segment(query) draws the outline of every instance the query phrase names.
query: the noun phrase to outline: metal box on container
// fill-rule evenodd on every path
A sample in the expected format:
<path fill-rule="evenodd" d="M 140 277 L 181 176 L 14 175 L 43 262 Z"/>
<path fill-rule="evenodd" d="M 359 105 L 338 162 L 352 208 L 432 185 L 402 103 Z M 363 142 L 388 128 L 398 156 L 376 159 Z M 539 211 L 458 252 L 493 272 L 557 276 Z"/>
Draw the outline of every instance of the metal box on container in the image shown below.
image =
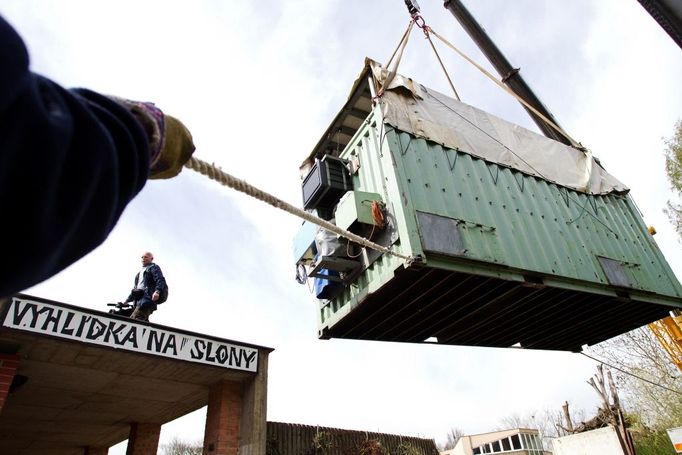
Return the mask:
<path fill-rule="evenodd" d="M 327 209 L 333 207 L 333 202 L 346 192 L 352 188 L 350 177 L 344 164 L 340 159 L 327 155 L 316 161 L 303 181 L 302 189 L 304 205 L 305 210 L 315 206 L 322 209 Z"/>
<path fill-rule="evenodd" d="M 345 230 L 351 229 L 355 223 L 363 223 L 369 225 L 375 224 L 372 214 L 371 205 L 372 202 L 381 202 L 381 196 L 375 193 L 370 193 L 362 191 L 347 191 L 339 201 L 336 207 L 335 216 L 335 221 L 336 225 Z"/>
<path fill-rule="evenodd" d="M 319 337 L 413 342 L 567 350 L 576 351 L 668 315 L 669 309 L 682 307 L 682 288 L 645 225 L 625 186 L 607 173 L 588 151 L 571 148 L 447 97 L 398 74 L 388 85 L 385 70 L 379 64 L 368 59 L 345 104 L 302 166 L 303 173 L 320 157 L 337 154 L 350 165 L 353 190 L 378 194 L 384 202 L 388 223 L 378 242 L 412 259 L 406 260 L 387 254 L 365 254 L 360 258 L 359 272 L 337 297 L 319 302 Z"/>

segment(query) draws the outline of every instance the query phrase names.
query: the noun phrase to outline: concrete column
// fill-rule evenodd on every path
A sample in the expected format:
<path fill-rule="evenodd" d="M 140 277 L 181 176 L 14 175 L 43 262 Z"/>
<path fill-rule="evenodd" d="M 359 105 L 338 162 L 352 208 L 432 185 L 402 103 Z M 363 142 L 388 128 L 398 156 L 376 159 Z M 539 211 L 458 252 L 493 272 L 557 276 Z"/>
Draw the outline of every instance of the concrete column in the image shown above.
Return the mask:
<path fill-rule="evenodd" d="M 157 454 L 161 425 L 154 423 L 143 423 L 135 422 L 131 424 L 126 455 L 155 455 Z"/>
<path fill-rule="evenodd" d="M 224 380 L 210 387 L 204 440 L 203 455 L 237 455 L 239 447 L 240 425 L 242 406 L 242 383 Z"/>
<path fill-rule="evenodd" d="M 8 394 L 19 364 L 19 356 L 14 354 L 0 354 L 0 410 L 1 412 L 7 399 Z"/>
<path fill-rule="evenodd" d="M 261 351 L 259 359 L 258 374 L 250 381 L 244 384 L 243 402 L 241 418 L 240 435 L 240 448 L 239 455 L 261 455 L 266 453 L 267 429 L 267 421 L 266 417 L 267 407 L 267 384 L 268 362 L 268 353 Z"/>
<path fill-rule="evenodd" d="M 108 448 L 100 448 L 86 447 L 84 453 L 84 455 L 108 455 Z"/>

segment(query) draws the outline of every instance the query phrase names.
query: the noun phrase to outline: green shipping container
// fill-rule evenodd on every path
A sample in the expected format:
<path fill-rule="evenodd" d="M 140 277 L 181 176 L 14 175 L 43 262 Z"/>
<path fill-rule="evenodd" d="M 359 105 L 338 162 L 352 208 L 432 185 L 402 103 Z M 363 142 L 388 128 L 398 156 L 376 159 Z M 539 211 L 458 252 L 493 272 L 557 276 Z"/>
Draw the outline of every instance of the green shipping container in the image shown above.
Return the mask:
<path fill-rule="evenodd" d="M 333 204 L 316 209 L 329 218 L 338 212 L 345 228 L 414 259 L 408 260 L 343 243 L 327 256 L 301 255 L 295 259 L 312 277 L 322 268 L 339 271 L 328 297 L 319 300 L 319 338 L 340 338 L 579 351 L 583 345 L 594 344 L 668 315 L 669 309 L 682 307 L 682 288 L 647 229 L 625 186 L 607 173 L 588 152 L 565 146 L 426 88 L 397 74 L 393 79 L 379 64 L 368 59 L 351 92 L 348 100 L 301 168 L 303 178 L 326 156 L 329 163 L 342 163 L 352 180 L 352 189 L 332 198 Z M 385 220 L 383 229 L 368 218 L 369 206 L 379 198 Z M 322 186 L 311 191 L 327 191 Z"/>

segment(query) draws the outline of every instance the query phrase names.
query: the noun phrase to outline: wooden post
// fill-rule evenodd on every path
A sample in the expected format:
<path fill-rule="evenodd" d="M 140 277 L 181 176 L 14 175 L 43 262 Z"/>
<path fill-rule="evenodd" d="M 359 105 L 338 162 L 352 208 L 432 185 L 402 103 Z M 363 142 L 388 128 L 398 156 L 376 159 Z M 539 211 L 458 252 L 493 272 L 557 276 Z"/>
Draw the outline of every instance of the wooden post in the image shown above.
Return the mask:
<path fill-rule="evenodd" d="M 591 377 L 588 382 L 597 392 L 602 401 L 603 408 L 611 426 L 615 429 L 622 449 L 625 455 L 636 455 L 633 442 L 631 436 L 626 427 L 616 387 L 610 371 L 607 372 L 608 383 L 610 391 L 611 400 L 609 400 L 609 392 L 605 383 L 602 365 L 597 365 L 598 372 L 595 376 L 597 380 Z M 613 400 L 613 404 L 609 403 Z"/>
<path fill-rule="evenodd" d="M 569 411 L 569 405 L 567 401 L 566 401 L 562 407 L 565 421 L 566 421 L 566 429 L 572 434 L 574 431 L 573 423 L 572 422 Z"/>

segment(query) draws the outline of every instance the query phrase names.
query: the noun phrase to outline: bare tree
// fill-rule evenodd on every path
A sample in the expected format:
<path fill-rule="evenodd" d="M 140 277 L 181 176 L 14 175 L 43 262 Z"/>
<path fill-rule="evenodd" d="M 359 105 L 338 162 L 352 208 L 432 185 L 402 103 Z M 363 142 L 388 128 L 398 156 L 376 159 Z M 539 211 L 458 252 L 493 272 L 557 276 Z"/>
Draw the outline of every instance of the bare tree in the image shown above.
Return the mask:
<path fill-rule="evenodd" d="M 630 433 L 627 428 L 626 420 L 623 414 L 618 393 L 610 371 L 607 371 L 606 380 L 603 371 L 603 365 L 597 365 L 597 373 L 594 377 L 590 378 L 588 382 L 598 394 L 602 402 L 602 405 L 596 418 L 599 422 L 600 427 L 608 425 L 614 428 L 618 437 L 619 442 L 624 453 L 628 455 L 636 455 L 633 440 Z"/>
<path fill-rule="evenodd" d="M 463 431 L 460 428 L 452 427 L 448 432 L 446 436 L 446 440 L 444 444 L 438 447 L 441 451 L 448 450 L 454 448 L 461 437 L 465 435 Z"/>
<path fill-rule="evenodd" d="M 590 348 L 588 352 L 616 367 L 621 371 L 613 371 L 625 410 L 636 415 L 646 425 L 653 428 L 663 428 L 673 425 L 678 426 L 682 419 L 682 382 L 678 371 L 651 331 L 646 328 L 640 328 Z"/>
<path fill-rule="evenodd" d="M 202 455 L 203 447 L 202 442 L 188 442 L 182 440 L 176 436 L 168 443 L 162 445 L 163 455 Z"/>

